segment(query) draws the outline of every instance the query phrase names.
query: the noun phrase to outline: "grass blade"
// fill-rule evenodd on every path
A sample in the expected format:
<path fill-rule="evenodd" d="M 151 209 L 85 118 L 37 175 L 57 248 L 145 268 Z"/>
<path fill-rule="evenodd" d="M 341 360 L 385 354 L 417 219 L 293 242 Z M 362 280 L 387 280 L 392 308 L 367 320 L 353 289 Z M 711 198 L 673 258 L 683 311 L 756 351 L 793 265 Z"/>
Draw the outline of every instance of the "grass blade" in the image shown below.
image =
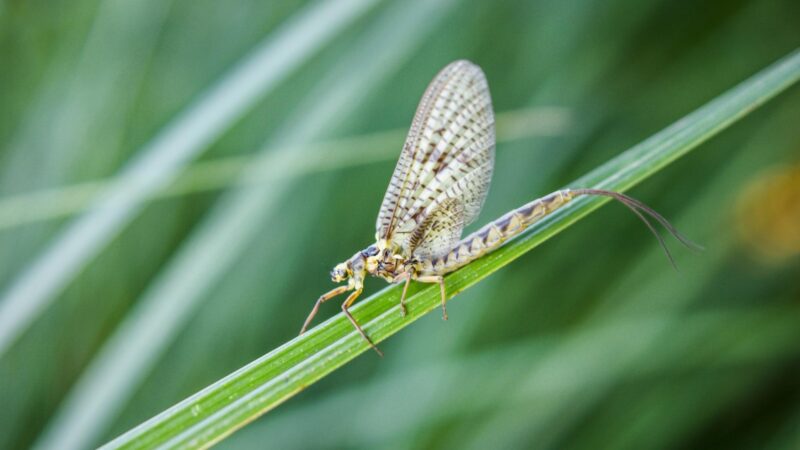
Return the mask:
<path fill-rule="evenodd" d="M 139 448 L 160 445 L 171 447 L 204 447 L 216 442 L 367 350 L 367 346 L 341 314 L 315 328 L 302 337 L 296 338 L 208 387 L 109 443 L 106 448 Z M 615 190 L 626 190 L 645 179 L 787 88 L 800 78 L 800 52 L 796 51 L 783 59 L 660 132 L 576 181 L 571 187 L 589 186 Z M 604 199 L 588 198 L 575 201 L 496 252 L 478 260 L 447 277 L 448 294 L 452 296 L 476 283 L 564 229 L 604 203 Z M 362 301 L 354 310 L 354 314 L 375 341 L 382 341 L 438 306 L 438 289 L 434 286 L 420 290 L 408 300 L 408 317 L 401 318 L 398 303 L 400 287 L 392 286 Z"/>
<path fill-rule="evenodd" d="M 450 432 L 451 439 L 441 447 L 460 448 L 492 442 L 491 447 L 503 448 L 518 447 L 526 436 L 536 436 L 537 443 L 562 442 L 566 435 L 575 435 L 591 408 L 604 408 L 603 401 L 633 373 L 638 373 L 669 353 L 681 360 L 692 359 L 691 351 L 675 351 L 675 346 L 697 349 L 709 344 L 708 335 L 723 334 L 731 329 L 724 321 L 700 326 L 701 333 L 692 335 L 682 329 L 690 315 L 684 313 L 706 300 L 707 280 L 719 271 L 734 251 L 734 241 L 708 238 L 720 235 L 716 221 L 712 219 L 695 224 L 691 231 L 693 237 L 711 245 L 701 258 L 687 257 L 680 267 L 690 278 L 680 277 L 665 268 L 664 254 L 654 245 L 630 264 L 637 269 L 628 271 L 614 282 L 615 287 L 598 295 L 595 310 L 557 336 L 537 334 L 528 344 L 521 345 L 519 354 L 506 361 L 488 360 L 462 368 L 460 359 L 435 357 L 436 368 L 453 366 L 452 372 L 435 369 L 425 373 L 404 370 L 407 365 L 395 364 L 397 345 L 391 351 L 390 368 L 368 380 L 339 387 L 312 400 L 278 412 L 226 440 L 229 448 L 245 447 L 268 437 L 277 448 L 290 448 L 300 442 L 309 447 L 323 441 L 327 447 L 345 446 L 369 448 L 401 436 L 415 435 L 416 430 L 451 422 L 458 423 L 461 415 L 480 414 L 497 408 L 497 416 L 487 420 L 489 426 L 470 423 Z M 723 199 L 729 201 L 736 193 L 732 189 L 756 167 L 760 158 L 777 159 L 780 152 L 795 141 L 787 137 L 783 145 L 774 141 L 775 136 L 786 136 L 797 114 L 790 100 L 768 118 L 770 123 L 738 150 L 702 192 L 687 203 L 679 216 L 671 217 L 675 224 L 687 223 L 713 209 Z M 311 423 L 330 431 L 317 442 L 289 424 L 302 422 Z M 591 332 L 606 327 L 626 336 L 624 341 L 615 346 Z M 634 334 L 627 334 L 625 320 L 649 321 L 647 311 L 658 310 L 650 322 Z M 558 392 L 552 381 L 566 379 L 575 384 L 573 392 Z M 458 324 L 470 320 L 477 304 L 458 313 Z M 336 409 L 351 408 L 355 403 L 360 407 L 344 420 L 335 414 Z M 424 390 L 411 396 L 389 386 L 413 386 Z M 372 422 L 375 411 L 385 411 L 385 404 L 393 405 L 378 424 Z M 745 339 L 760 340 L 765 333 L 754 331 L 740 335 Z M 513 344 L 503 341 L 502 345 L 487 354 L 501 353 Z M 599 344 L 575 354 L 580 342 Z M 779 339 L 771 344 L 776 351 L 786 344 L 786 340 Z M 440 354 L 462 355 L 463 350 L 452 348 Z M 513 407 L 526 403 L 537 406 L 521 411 Z M 498 282 L 496 278 L 474 288 L 481 289 Z M 406 338 L 403 346 L 425 344 Z M 447 389 L 457 379 L 459 388 L 454 391 Z M 502 377 L 496 367 L 503 367 L 502 373 L 515 375 Z M 697 362 L 713 363 L 703 358 L 695 358 Z M 448 329 L 446 334 L 449 341 L 454 330 Z M 668 289 L 682 279 L 677 289 Z M 679 442 L 677 433 L 668 437 Z M 443 325 L 429 322 L 428 326 L 439 327 Z M 650 345 L 638 345 L 643 339 Z M 674 361 L 662 367 L 675 366 Z"/>

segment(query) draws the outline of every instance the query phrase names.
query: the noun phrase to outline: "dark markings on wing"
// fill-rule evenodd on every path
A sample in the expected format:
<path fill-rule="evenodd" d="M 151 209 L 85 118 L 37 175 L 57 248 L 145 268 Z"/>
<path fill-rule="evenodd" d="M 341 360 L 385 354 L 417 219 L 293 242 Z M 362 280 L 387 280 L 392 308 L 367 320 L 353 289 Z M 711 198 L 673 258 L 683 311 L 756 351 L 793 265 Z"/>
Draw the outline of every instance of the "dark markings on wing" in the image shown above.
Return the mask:
<path fill-rule="evenodd" d="M 411 238 L 419 228 L 430 222 L 427 218 L 445 206 L 463 211 L 459 226 L 448 230 L 458 238 L 463 228 L 477 218 L 488 190 L 494 163 L 494 119 L 489 91 L 484 74 L 478 66 L 462 60 L 450 64 L 437 75 L 428 87 L 421 101 L 383 201 L 376 224 L 378 241 L 385 240 L 409 257 L 423 241 Z M 451 242 L 449 237 L 436 242 Z M 433 250 L 426 246 L 424 252 Z"/>

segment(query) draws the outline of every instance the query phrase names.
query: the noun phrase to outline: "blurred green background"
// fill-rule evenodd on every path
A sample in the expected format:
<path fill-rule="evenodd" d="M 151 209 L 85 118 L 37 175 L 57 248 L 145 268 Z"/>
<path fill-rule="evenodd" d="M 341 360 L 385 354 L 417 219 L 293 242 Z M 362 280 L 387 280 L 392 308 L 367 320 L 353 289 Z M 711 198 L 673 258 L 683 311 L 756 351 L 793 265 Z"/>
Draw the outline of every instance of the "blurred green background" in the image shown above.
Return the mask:
<path fill-rule="evenodd" d="M 485 69 L 498 115 L 498 148 L 494 183 L 478 225 L 565 184 L 663 128 L 799 46 L 800 1 L 545 0 L 527 1 L 440 0 L 200 1 L 49 0 L 0 2 L 0 448 L 71 448 L 96 447 L 295 336 L 316 297 L 330 288 L 329 268 L 371 242 L 377 210 L 419 98 L 435 72 L 454 59 L 468 58 Z M 381 345 L 388 357 L 365 354 L 221 443 L 220 448 L 800 448 L 800 90 L 795 87 L 632 191 L 708 249 L 700 255 L 675 248 L 680 273 L 674 272 L 641 222 L 617 204 L 602 209 L 451 302 L 448 323 L 433 313 Z M 322 317 L 339 312 L 335 305 L 325 305 Z M 373 279 L 368 293 L 384 286 Z"/>

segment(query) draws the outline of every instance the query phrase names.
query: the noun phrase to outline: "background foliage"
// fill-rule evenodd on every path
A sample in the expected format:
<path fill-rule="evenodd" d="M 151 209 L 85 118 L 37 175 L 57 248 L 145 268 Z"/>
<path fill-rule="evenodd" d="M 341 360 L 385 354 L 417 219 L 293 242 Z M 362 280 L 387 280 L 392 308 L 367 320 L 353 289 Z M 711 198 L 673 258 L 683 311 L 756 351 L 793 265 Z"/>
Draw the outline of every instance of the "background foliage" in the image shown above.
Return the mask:
<path fill-rule="evenodd" d="M 403 136 L 425 84 L 449 60 L 466 57 L 480 64 L 488 75 L 496 110 L 504 116 L 493 187 L 479 224 L 569 181 L 657 131 L 798 46 L 800 5 L 791 1 L 424 1 L 357 0 L 254 2 L 80 0 L 71 2 L 9 2 L 0 6 L 0 194 L 0 447 L 79 448 L 99 445 L 294 336 L 317 295 L 330 288 L 327 270 L 372 239 L 374 219 Z M 452 319 L 444 324 L 434 313 L 382 344 L 386 359 L 365 355 L 225 441 L 222 448 L 332 448 L 485 447 L 622 448 L 794 448 L 800 440 L 800 259 L 800 130 L 800 92 L 796 87 L 634 190 L 633 194 L 655 207 L 708 249 L 702 255 L 676 251 L 681 273 L 674 273 L 643 226 L 624 208 L 608 206 L 457 298 L 448 308 Z"/>

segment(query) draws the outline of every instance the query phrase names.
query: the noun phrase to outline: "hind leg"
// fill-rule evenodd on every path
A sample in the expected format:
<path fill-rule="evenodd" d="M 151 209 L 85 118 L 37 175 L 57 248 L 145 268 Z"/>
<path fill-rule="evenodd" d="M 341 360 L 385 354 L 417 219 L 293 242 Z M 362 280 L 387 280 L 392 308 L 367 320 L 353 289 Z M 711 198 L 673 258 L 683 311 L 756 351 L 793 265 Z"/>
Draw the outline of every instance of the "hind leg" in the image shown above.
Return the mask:
<path fill-rule="evenodd" d="M 441 302 L 442 311 L 444 320 L 448 319 L 446 308 L 446 293 L 444 281 L 443 277 L 439 275 L 434 276 L 424 276 L 416 277 L 415 280 L 424 283 L 434 283 L 438 284 L 440 288 Z"/>

